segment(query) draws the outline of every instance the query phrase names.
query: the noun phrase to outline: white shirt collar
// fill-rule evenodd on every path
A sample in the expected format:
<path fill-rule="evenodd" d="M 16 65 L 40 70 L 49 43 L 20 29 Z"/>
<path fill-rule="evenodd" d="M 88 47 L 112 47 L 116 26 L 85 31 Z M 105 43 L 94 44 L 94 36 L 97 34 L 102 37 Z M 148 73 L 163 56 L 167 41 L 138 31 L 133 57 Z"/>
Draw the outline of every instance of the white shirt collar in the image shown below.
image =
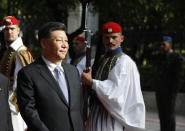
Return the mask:
<path fill-rule="evenodd" d="M 18 37 L 14 42 L 10 44 L 10 47 L 14 49 L 16 52 L 20 47 L 21 45 L 22 47 L 23 43 L 21 37 Z"/>
<path fill-rule="evenodd" d="M 61 67 L 62 61 L 60 65 L 57 65 L 53 63 L 48 60 L 43 56 L 42 57 L 42 58 L 46 64 L 50 71 L 54 72 L 54 70 L 57 66 L 62 70 L 60 71 L 64 72 L 64 70 L 62 66 Z"/>

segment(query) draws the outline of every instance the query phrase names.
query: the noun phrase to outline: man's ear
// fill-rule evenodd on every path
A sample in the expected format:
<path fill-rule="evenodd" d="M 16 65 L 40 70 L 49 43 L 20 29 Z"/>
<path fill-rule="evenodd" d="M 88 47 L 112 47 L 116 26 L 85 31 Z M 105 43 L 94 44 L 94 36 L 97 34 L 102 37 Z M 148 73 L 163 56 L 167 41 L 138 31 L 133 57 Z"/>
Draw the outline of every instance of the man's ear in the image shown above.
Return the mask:
<path fill-rule="evenodd" d="M 44 39 L 42 39 L 40 40 L 41 46 L 43 49 L 46 48 L 46 40 Z"/>
<path fill-rule="evenodd" d="M 20 34 L 20 27 L 17 27 L 17 30 L 19 36 Z"/>
<path fill-rule="evenodd" d="M 17 28 L 17 29 L 20 34 L 20 27 Z"/>
<path fill-rule="evenodd" d="M 124 35 L 122 35 L 121 38 L 121 42 L 125 41 L 124 40 Z"/>

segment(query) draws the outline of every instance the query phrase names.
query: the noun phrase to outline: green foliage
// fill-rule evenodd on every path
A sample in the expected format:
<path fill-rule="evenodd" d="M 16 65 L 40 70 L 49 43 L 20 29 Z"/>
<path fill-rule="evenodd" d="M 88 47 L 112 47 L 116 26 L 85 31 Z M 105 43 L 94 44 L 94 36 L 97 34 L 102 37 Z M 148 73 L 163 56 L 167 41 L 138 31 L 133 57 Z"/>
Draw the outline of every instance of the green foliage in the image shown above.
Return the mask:
<path fill-rule="evenodd" d="M 130 28 L 130 26 L 135 26 L 135 29 L 152 30 L 162 30 L 165 32 L 170 31 L 181 30 L 185 28 L 185 21 L 184 23 L 185 18 L 184 14 L 185 12 L 184 5 L 185 5 L 185 1 L 183 0 L 174 1 L 166 0 L 134 0 L 130 1 L 120 0 L 113 0 L 115 1 L 109 0 L 92 0 L 92 4 L 94 5 L 94 10 L 98 11 L 100 14 L 100 24 L 102 24 L 107 21 L 116 21 Z"/>
<path fill-rule="evenodd" d="M 66 22 L 68 14 L 68 10 L 73 9 L 75 8 L 78 3 L 79 5 L 79 0 L 37 0 L 12 0 L 14 1 L 8 0 L 1 0 L 0 5 L 0 16 L 1 20 L 4 16 L 11 15 L 18 16 L 22 21 L 26 21 L 35 25 L 39 27 L 39 26 L 43 24 L 44 22 L 53 20 L 56 21 Z M 9 10 L 10 14 L 6 14 Z"/>
<path fill-rule="evenodd" d="M 141 86 L 142 90 L 149 91 L 154 91 L 155 89 L 155 88 L 152 83 L 154 83 L 154 76 L 153 78 L 154 74 L 154 67 L 153 69 L 151 65 L 146 65 L 148 66 L 143 66 L 139 67 L 140 76 Z"/>
<path fill-rule="evenodd" d="M 77 0 L 70 0 L 66 1 L 62 0 L 31 0 L 33 1 L 18 0 L 20 1 L 19 8 L 21 11 L 21 12 L 20 16 L 25 17 L 25 15 L 27 20 L 29 18 L 32 23 L 36 23 L 38 25 L 42 24 L 44 22 L 53 20 L 57 21 L 66 22 L 66 21 L 68 14 L 68 10 L 72 8 L 75 8 L 75 6 L 77 2 Z M 32 5 L 34 6 L 29 6 Z"/>
<path fill-rule="evenodd" d="M 7 0 L 0 0 L 0 18 L 3 18 L 7 12 Z"/>
<path fill-rule="evenodd" d="M 168 0 L 134 0 L 130 1 L 122 0 L 92 0 L 90 1 L 94 8 L 93 8 L 95 12 L 99 12 L 100 18 L 100 25 L 107 21 L 115 21 L 120 23 L 124 25 L 126 29 L 131 30 L 129 29 L 156 30 L 162 30 L 165 32 L 177 30 L 184 30 L 185 26 L 184 19 L 185 21 L 185 8 L 184 10 L 185 1 L 183 0 L 174 1 Z M 15 15 L 20 17 L 39 27 L 42 23 L 51 20 L 61 21 L 66 23 L 69 9 L 73 9 L 79 4 L 80 0 L 30 0 L 1 0 L 0 5 L 0 17 L 8 15 Z M 8 10 L 10 10 L 10 14 L 7 14 Z M 8 6 L 8 1 L 10 2 L 9 7 Z"/>

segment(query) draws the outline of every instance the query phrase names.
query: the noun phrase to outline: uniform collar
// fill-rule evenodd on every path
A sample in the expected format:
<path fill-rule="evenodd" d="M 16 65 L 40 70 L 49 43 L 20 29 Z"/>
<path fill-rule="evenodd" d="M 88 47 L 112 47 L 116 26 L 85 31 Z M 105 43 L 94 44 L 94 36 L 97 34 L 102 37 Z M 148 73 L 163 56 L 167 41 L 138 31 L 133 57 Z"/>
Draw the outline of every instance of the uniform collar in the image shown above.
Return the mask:
<path fill-rule="evenodd" d="M 77 58 L 85 55 L 86 53 L 85 49 L 84 51 L 83 51 L 80 53 L 76 54 L 75 58 Z"/>
<path fill-rule="evenodd" d="M 122 52 L 122 48 L 120 47 L 117 48 L 117 49 L 109 51 L 106 53 L 106 56 L 110 57 L 115 55 L 116 54 L 120 52 Z"/>
<path fill-rule="evenodd" d="M 23 43 L 21 37 L 18 37 L 14 42 L 10 44 L 10 47 L 16 51 L 22 46 L 23 46 Z"/>

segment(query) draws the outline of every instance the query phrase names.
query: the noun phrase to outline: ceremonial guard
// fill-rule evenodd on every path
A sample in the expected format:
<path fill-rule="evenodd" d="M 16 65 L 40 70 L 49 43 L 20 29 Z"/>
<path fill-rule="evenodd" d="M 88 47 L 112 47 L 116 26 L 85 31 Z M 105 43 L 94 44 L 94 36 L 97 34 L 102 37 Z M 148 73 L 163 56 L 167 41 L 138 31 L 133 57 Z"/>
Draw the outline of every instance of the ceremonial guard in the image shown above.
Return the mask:
<path fill-rule="evenodd" d="M 70 62 L 70 64 L 74 65 L 75 66 L 76 66 L 79 71 L 80 75 L 82 73 L 85 68 L 86 70 L 86 47 L 85 38 L 82 36 L 78 36 L 74 38 L 73 45 L 73 50 L 75 55 L 74 56 Z M 91 59 L 91 65 L 93 65 L 94 61 L 94 59 Z"/>
<path fill-rule="evenodd" d="M 8 16 L 4 18 L 2 24 L 3 38 L 6 45 L 7 49 L 4 53 L 0 62 L 0 72 L 6 76 L 10 79 L 9 98 L 9 103 L 11 112 L 12 120 L 14 131 L 24 131 L 26 128 L 26 126 L 19 112 L 19 110 L 17 104 L 16 88 L 17 84 L 17 74 L 18 72 L 22 67 L 27 65 L 33 62 L 33 57 L 31 53 L 28 48 L 24 45 L 22 40 L 19 36 L 20 31 L 19 24 L 18 20 L 14 17 L 12 16 Z"/>
<path fill-rule="evenodd" d="M 124 36 L 122 34 L 122 29 L 120 25 L 114 22 L 109 22 L 104 25 L 102 30 L 103 38 L 103 43 L 106 49 L 106 54 L 100 58 L 97 70 L 94 70 L 94 68 L 87 73 L 83 71 L 81 78 L 82 83 L 88 87 L 92 87 L 92 92 L 90 96 L 90 110 L 88 119 L 86 125 L 86 130 L 89 131 L 134 131 L 140 129 L 145 129 L 145 107 L 140 85 L 140 79 L 138 70 L 135 63 L 129 56 L 122 52 L 121 44 L 124 40 Z M 95 75 L 93 79 L 91 75 L 92 74 L 92 70 L 95 71 Z"/>

